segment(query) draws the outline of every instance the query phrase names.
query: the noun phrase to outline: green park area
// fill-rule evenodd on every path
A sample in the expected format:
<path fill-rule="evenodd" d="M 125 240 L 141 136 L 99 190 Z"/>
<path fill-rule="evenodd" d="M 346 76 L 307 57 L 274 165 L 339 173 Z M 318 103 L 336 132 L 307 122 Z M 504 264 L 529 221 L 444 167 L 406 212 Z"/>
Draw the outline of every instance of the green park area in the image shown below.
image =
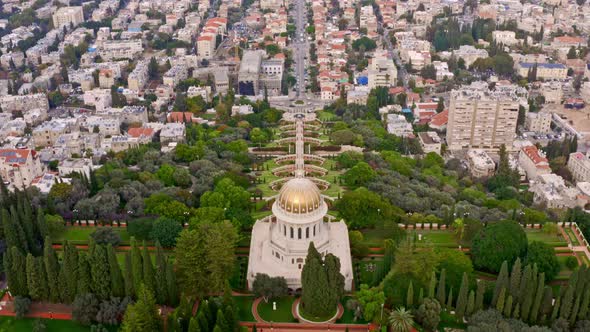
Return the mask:
<path fill-rule="evenodd" d="M 41 324 L 45 326 L 47 332 L 91 332 L 91 327 L 83 326 L 75 322 L 66 320 L 34 319 L 22 319 L 18 320 L 12 317 L 0 317 L 0 332 L 29 332 L 34 331 L 34 324 Z M 114 332 L 118 330 L 118 327 L 105 326 L 109 332 Z"/>

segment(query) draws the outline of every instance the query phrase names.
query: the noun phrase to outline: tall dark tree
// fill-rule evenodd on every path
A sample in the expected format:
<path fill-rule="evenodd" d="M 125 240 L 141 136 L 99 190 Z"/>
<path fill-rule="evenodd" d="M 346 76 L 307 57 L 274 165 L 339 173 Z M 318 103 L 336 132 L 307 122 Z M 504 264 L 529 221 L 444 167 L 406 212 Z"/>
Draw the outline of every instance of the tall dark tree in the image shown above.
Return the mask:
<path fill-rule="evenodd" d="M 124 297 L 126 293 L 125 288 L 125 284 L 122 272 L 116 257 L 116 255 L 113 247 L 109 244 L 107 247 L 107 258 L 109 263 L 109 267 L 111 282 L 111 290 L 112 296 L 120 298 Z"/>
<path fill-rule="evenodd" d="M 12 296 L 27 296 L 28 292 L 26 272 L 26 258 L 17 247 L 12 247 L 4 254 L 4 263 L 6 271 L 6 276 L 8 287 L 10 288 Z"/>
<path fill-rule="evenodd" d="M 83 294 L 91 292 L 91 285 L 92 281 L 90 265 L 89 260 L 87 253 L 81 252 L 78 258 L 78 273 L 77 294 Z"/>
<path fill-rule="evenodd" d="M 92 292 L 101 300 L 107 300 L 111 295 L 111 287 L 112 283 L 111 278 L 111 274 L 109 268 L 109 262 L 105 247 L 104 245 L 96 245 L 91 257 L 91 280 L 92 278 L 91 288 Z"/>
<path fill-rule="evenodd" d="M 323 264 L 321 256 L 313 244 L 312 241 L 309 246 L 307 257 L 301 273 L 302 291 L 301 301 L 302 309 L 311 316 L 324 316 L 334 310 L 330 296 L 331 295 L 330 286 Z"/>
<path fill-rule="evenodd" d="M 75 246 L 70 243 L 66 241 L 64 244 L 64 252 L 62 266 L 61 270 L 63 271 L 65 285 L 62 289 L 62 297 L 65 303 L 69 303 L 73 302 L 75 298 L 77 292 L 78 276 L 78 269 L 79 265 L 78 260 L 78 251 Z"/>
<path fill-rule="evenodd" d="M 151 258 L 147 248 L 147 245 L 144 240 L 143 245 L 142 257 L 143 265 L 143 277 L 144 285 L 153 292 L 155 291 L 155 281 L 154 270 Z"/>
<path fill-rule="evenodd" d="M 167 261 L 162 248 L 159 242 L 156 242 L 156 259 L 155 286 L 155 290 L 157 302 L 161 304 L 167 303 L 168 299 L 168 294 L 166 278 L 167 271 Z"/>
<path fill-rule="evenodd" d="M 49 293 L 49 300 L 54 303 L 60 302 L 61 296 L 59 286 L 59 276 L 60 266 L 54 249 L 53 249 L 51 241 L 48 236 L 45 240 L 44 259 L 44 263 L 47 276 Z"/>

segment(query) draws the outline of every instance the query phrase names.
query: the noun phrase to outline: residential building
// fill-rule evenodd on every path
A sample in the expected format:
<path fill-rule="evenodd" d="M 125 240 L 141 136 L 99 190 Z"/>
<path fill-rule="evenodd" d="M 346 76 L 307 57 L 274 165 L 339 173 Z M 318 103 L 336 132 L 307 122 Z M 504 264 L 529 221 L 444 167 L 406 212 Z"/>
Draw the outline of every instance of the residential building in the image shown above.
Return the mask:
<path fill-rule="evenodd" d="M 485 82 L 478 82 L 451 92 L 447 130 L 447 143 L 450 150 L 458 150 L 466 148 L 497 149 L 503 144 L 510 150 L 514 141 L 519 108 L 522 96 L 526 94 L 526 90 L 510 85 L 496 86 L 495 90 L 490 90 Z"/>
<path fill-rule="evenodd" d="M 370 90 L 377 87 L 389 87 L 396 86 L 397 80 L 397 69 L 392 59 L 383 56 L 379 56 L 370 60 L 368 71 L 368 84 Z"/>
<path fill-rule="evenodd" d="M 534 192 L 533 203 L 538 205 L 542 205 L 549 209 L 575 208 L 578 204 L 578 198 L 580 191 L 574 187 L 567 187 L 563 178 L 555 174 L 551 173 L 549 174 L 543 174 L 538 176 L 536 181 L 532 181 L 528 191 Z"/>
<path fill-rule="evenodd" d="M 536 179 L 539 175 L 552 173 L 549 166 L 549 162 L 542 151 L 538 150 L 536 146 L 531 145 L 522 148 L 519 152 L 518 157 L 518 162 L 519 164 L 525 172 L 528 179 L 532 180 Z"/>
<path fill-rule="evenodd" d="M 550 80 L 563 80 L 567 78 L 567 73 L 568 69 L 564 64 L 558 63 L 539 63 L 521 62 L 516 65 L 517 72 L 519 76 L 523 77 L 527 77 L 528 73 L 536 66 L 537 75 L 537 79 Z"/>
<path fill-rule="evenodd" d="M 439 136 L 436 132 L 432 131 L 418 133 L 418 138 L 424 154 L 428 153 L 433 152 L 440 155 L 441 153 L 441 140 Z"/>
<path fill-rule="evenodd" d="M 590 160 L 588 156 L 580 152 L 575 152 L 570 154 L 567 166 L 571 173 L 575 181 L 580 182 L 590 182 Z"/>
<path fill-rule="evenodd" d="M 546 112 L 542 112 L 536 113 L 530 112 L 526 114 L 525 123 L 525 127 L 528 131 L 532 131 L 536 133 L 546 134 L 551 132 L 551 121 L 552 117 L 551 113 Z"/>
<path fill-rule="evenodd" d="M 176 142 L 176 143 L 185 141 L 185 125 L 182 123 L 177 123 L 169 123 L 165 124 L 161 130 L 160 135 L 160 141 L 164 144 L 172 142 Z"/>
<path fill-rule="evenodd" d="M 35 150 L 25 149 L 0 149 L 0 176 L 4 182 L 7 182 L 10 188 L 14 188 L 23 189 L 31 185 L 33 179 L 43 174 L 43 169 L 39 158 Z"/>
<path fill-rule="evenodd" d="M 92 159 L 88 158 L 78 158 L 72 159 L 71 157 L 60 162 L 58 167 L 59 175 L 63 177 L 67 177 L 74 173 L 83 174 L 88 178 L 90 178 L 90 174 L 93 168 L 93 164 Z"/>
<path fill-rule="evenodd" d="M 495 164 L 491 157 L 487 153 L 486 151 L 479 149 L 469 149 L 467 153 L 468 168 L 472 176 L 478 178 L 485 177 L 489 177 L 493 175 L 495 171 Z"/>
<path fill-rule="evenodd" d="M 44 93 L 39 93 L 35 94 L 18 96 L 8 95 L 0 97 L 0 107 L 4 113 L 5 112 L 22 111 L 37 108 L 45 110 L 49 110 L 49 103 L 47 97 Z"/>
<path fill-rule="evenodd" d="M 53 26 L 56 28 L 60 28 L 66 26 L 68 29 L 71 25 L 76 26 L 84 22 L 83 7 L 81 6 L 75 6 L 71 7 L 62 7 L 57 10 L 53 15 Z"/>
<path fill-rule="evenodd" d="M 412 126 L 403 115 L 399 114 L 387 114 L 386 120 L 387 126 L 387 131 L 391 134 L 393 134 L 400 137 L 404 137 L 413 136 L 413 128 Z"/>
<path fill-rule="evenodd" d="M 142 89 L 149 80 L 149 61 L 139 61 L 133 71 L 128 75 L 128 86 L 130 90 L 138 91 Z"/>

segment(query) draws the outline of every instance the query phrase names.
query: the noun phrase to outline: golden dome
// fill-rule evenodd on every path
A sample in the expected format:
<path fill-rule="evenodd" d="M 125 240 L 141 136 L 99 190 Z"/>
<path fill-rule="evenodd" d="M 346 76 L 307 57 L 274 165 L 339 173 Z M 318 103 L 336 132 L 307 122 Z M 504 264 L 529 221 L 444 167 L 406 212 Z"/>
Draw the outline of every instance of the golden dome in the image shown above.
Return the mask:
<path fill-rule="evenodd" d="M 277 203 L 280 208 L 288 213 L 303 214 L 309 213 L 319 208 L 322 203 L 322 199 L 320 191 L 316 185 L 310 180 L 305 178 L 297 177 L 285 183 L 281 189 L 278 196 Z"/>

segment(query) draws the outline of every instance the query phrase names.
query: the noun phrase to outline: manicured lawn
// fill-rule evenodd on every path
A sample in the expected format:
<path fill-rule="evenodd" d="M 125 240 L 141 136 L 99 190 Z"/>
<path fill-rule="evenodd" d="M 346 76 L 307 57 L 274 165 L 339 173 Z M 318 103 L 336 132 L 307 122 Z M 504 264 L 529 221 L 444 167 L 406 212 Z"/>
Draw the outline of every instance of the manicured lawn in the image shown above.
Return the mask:
<path fill-rule="evenodd" d="M 238 310 L 238 316 L 240 321 L 247 321 L 251 322 L 255 321 L 255 320 L 252 314 L 252 304 L 254 300 L 254 296 L 235 296 L 234 299 L 235 304 Z"/>
<path fill-rule="evenodd" d="M 383 262 L 381 259 L 366 259 L 362 261 L 356 261 L 354 264 L 354 279 L 357 283 L 357 286 L 360 286 L 362 284 L 372 285 L 374 278 L 375 273 Z"/>
<path fill-rule="evenodd" d="M 574 231 L 570 228 L 566 228 L 565 231 L 568 236 L 570 241 L 571 241 L 572 245 L 577 246 L 581 245 L 580 244 L 580 241 L 579 243 L 578 239 L 574 233 Z"/>
<path fill-rule="evenodd" d="M 422 234 L 422 240 L 417 241 L 418 245 L 430 243 L 435 246 L 442 247 L 457 247 L 458 245 L 456 240 L 455 235 L 452 231 L 444 230 L 422 230 L 418 229 L 414 231 L 417 235 Z"/>
<path fill-rule="evenodd" d="M 541 230 L 534 229 L 536 230 L 525 230 L 529 242 L 538 241 L 543 242 L 549 245 L 557 247 L 560 246 L 567 246 L 566 240 L 559 234 L 549 234 L 544 232 Z"/>
<path fill-rule="evenodd" d="M 100 227 L 87 226 L 69 226 L 65 228 L 65 230 L 53 243 L 63 243 L 64 240 L 67 240 L 73 243 L 78 244 L 84 244 L 88 242 L 90 235 Z M 130 237 L 126 229 L 126 228 L 113 227 L 112 229 L 120 235 L 122 244 L 129 243 Z"/>
<path fill-rule="evenodd" d="M 246 277 L 248 261 L 247 257 L 240 256 L 236 258 L 236 260 L 233 273 L 229 281 L 232 288 L 236 290 L 241 290 L 246 288 Z"/>
<path fill-rule="evenodd" d="M 301 306 L 299 308 L 299 313 L 301 317 L 309 321 L 316 322 L 324 322 L 334 317 L 336 313 L 337 309 L 335 307 L 334 311 L 327 315 L 323 316 L 313 316 L 308 314 L 303 310 Z"/>
<path fill-rule="evenodd" d="M 258 306 L 258 313 L 264 321 L 273 322 L 296 322 L 291 312 L 293 301 L 295 300 L 292 296 L 287 296 L 274 300 L 269 300 L 266 304 L 263 299 Z M 276 310 L 273 310 L 273 301 L 276 302 Z"/>
<path fill-rule="evenodd" d="M 32 332 L 34 319 L 27 319 L 17 320 L 11 317 L 0 317 L 0 332 Z M 62 320 L 43 320 L 47 332 L 86 332 L 90 331 L 90 327 L 86 327 L 78 324 L 72 321 Z M 106 327 L 111 331 L 117 331 L 119 327 Z"/>

